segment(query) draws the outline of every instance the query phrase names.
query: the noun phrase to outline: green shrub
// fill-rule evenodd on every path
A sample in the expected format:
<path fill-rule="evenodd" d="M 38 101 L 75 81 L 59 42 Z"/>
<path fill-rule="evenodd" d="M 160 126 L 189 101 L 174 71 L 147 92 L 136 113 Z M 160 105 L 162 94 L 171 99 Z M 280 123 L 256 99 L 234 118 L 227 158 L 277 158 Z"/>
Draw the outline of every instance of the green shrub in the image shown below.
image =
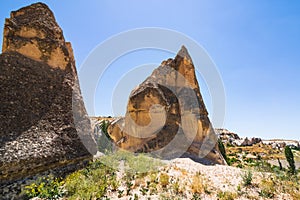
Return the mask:
<path fill-rule="evenodd" d="M 139 191 L 143 194 L 141 195 L 146 195 L 148 193 L 149 189 L 146 187 L 141 187 Z"/>
<path fill-rule="evenodd" d="M 179 179 L 178 179 L 174 181 L 172 185 L 172 187 L 176 195 L 180 193 L 180 186 Z"/>
<path fill-rule="evenodd" d="M 251 171 L 249 170 L 243 174 L 242 175 L 243 184 L 244 186 L 248 186 L 252 185 L 252 179 L 253 175 Z"/>
<path fill-rule="evenodd" d="M 36 197 L 48 199 L 57 199 L 63 196 L 64 194 L 63 185 L 64 183 L 61 178 L 54 178 L 54 177 L 50 175 L 51 176 L 40 178 L 34 183 L 28 186 L 25 186 L 25 190 L 24 191 L 26 196 L 30 198 Z"/>
<path fill-rule="evenodd" d="M 257 170 L 261 172 L 272 172 L 270 173 L 274 172 L 274 171 L 271 164 L 264 160 L 261 160 L 254 162 L 252 166 L 256 167 Z"/>
<path fill-rule="evenodd" d="M 234 145 L 229 142 L 227 142 L 226 146 L 229 147 L 235 147 L 235 145 Z"/>
<path fill-rule="evenodd" d="M 259 194 L 261 197 L 268 198 L 273 198 L 275 194 L 276 188 L 276 187 L 275 183 L 273 179 L 263 179 L 260 184 L 259 186 L 261 190 L 260 189 Z"/>
<path fill-rule="evenodd" d="M 217 195 L 218 199 L 221 200 L 235 200 L 237 198 L 237 194 L 235 193 L 224 191 L 226 192 L 220 191 Z"/>
<path fill-rule="evenodd" d="M 102 120 L 99 126 L 99 127 L 101 130 L 101 135 L 98 139 L 97 144 L 98 142 L 98 147 L 99 151 L 105 153 L 105 154 L 109 153 L 113 151 L 113 142 L 107 131 L 110 124 L 110 122 L 106 120 Z"/>
<path fill-rule="evenodd" d="M 127 180 L 125 184 L 126 184 L 127 189 L 126 190 L 126 195 L 130 195 L 130 192 L 132 188 L 133 184 L 130 180 Z"/>
<path fill-rule="evenodd" d="M 98 161 L 92 163 L 86 168 L 73 173 L 68 176 L 65 180 L 65 188 L 67 192 L 68 199 L 80 199 L 84 200 L 95 199 L 104 197 L 108 188 L 110 188 L 113 182 L 116 182 L 116 175 L 114 171 L 110 168 L 106 166 Z"/>
<path fill-rule="evenodd" d="M 244 167 L 243 164 L 239 163 L 235 166 L 238 168 L 243 168 Z"/>
<path fill-rule="evenodd" d="M 118 192 L 118 198 L 121 198 L 123 196 L 124 190 L 120 190 L 116 191 Z"/>
<path fill-rule="evenodd" d="M 137 194 L 134 194 L 134 200 L 138 200 L 139 199 Z"/>
<path fill-rule="evenodd" d="M 161 187 L 166 187 L 169 183 L 169 178 L 170 178 L 168 174 L 164 173 L 161 173 L 159 177 L 159 183 L 163 186 Z"/>
<path fill-rule="evenodd" d="M 192 199 L 193 200 L 201 200 L 201 198 L 200 194 L 196 193 L 194 193 Z"/>
<path fill-rule="evenodd" d="M 221 139 L 218 139 L 218 147 L 223 157 L 228 164 L 227 158 L 226 151 L 226 150 L 224 145 Z"/>
<path fill-rule="evenodd" d="M 289 164 L 289 170 L 291 174 L 295 174 L 296 172 L 294 157 L 294 156 L 290 147 L 288 146 L 286 146 L 285 149 L 285 155 L 286 159 Z"/>
<path fill-rule="evenodd" d="M 240 160 L 239 160 L 235 157 L 231 157 L 229 158 L 228 156 L 227 160 L 227 164 L 231 166 L 232 165 L 238 163 L 236 164 L 240 164 Z"/>

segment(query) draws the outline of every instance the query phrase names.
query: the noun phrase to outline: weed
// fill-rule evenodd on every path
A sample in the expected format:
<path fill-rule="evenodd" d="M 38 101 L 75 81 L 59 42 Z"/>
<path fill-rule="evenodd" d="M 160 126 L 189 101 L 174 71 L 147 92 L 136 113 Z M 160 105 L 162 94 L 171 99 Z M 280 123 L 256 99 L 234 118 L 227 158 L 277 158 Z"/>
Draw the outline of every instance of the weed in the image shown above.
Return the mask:
<path fill-rule="evenodd" d="M 276 186 L 274 180 L 271 178 L 267 179 L 263 179 L 260 184 L 259 186 L 261 190 L 260 190 L 259 194 L 261 197 L 268 198 L 273 198 L 275 193 L 276 188 L 274 187 Z"/>
<path fill-rule="evenodd" d="M 168 186 L 169 182 L 169 178 L 170 178 L 168 174 L 164 173 L 161 173 L 159 177 L 159 182 L 162 187 L 164 187 Z"/>
<path fill-rule="evenodd" d="M 217 196 L 219 200 L 235 200 L 237 198 L 237 194 L 235 193 L 230 192 L 226 191 L 225 192 L 221 191 L 219 192 L 218 192 Z"/>
<path fill-rule="evenodd" d="M 252 179 L 253 175 L 251 171 L 249 170 L 243 174 L 242 175 L 243 184 L 244 186 L 248 186 L 252 185 Z"/>
<path fill-rule="evenodd" d="M 193 200 L 201 200 L 200 194 L 196 193 L 194 193 L 192 199 Z"/>
<path fill-rule="evenodd" d="M 31 198 L 36 197 L 50 199 L 57 199 L 63 196 L 64 194 L 63 186 L 64 182 L 59 178 L 54 178 L 54 177 L 50 175 L 51 176 L 40 178 L 34 183 L 28 186 L 25 186 L 25 190 L 24 191 L 27 197 Z"/>
<path fill-rule="evenodd" d="M 123 196 L 124 190 L 120 190 L 116 191 L 118 192 L 118 198 L 121 198 Z"/>
<path fill-rule="evenodd" d="M 67 195 L 68 199 L 89 199 L 100 198 L 105 197 L 106 192 L 108 188 L 112 182 L 116 182 L 116 175 L 114 171 L 110 168 L 104 165 L 101 162 L 97 161 L 92 163 L 86 168 L 73 173 L 68 176 L 65 180 L 65 184 L 64 186 L 67 191 Z"/>
<path fill-rule="evenodd" d="M 127 180 L 125 184 L 126 184 L 127 189 L 126 190 L 126 195 L 130 195 L 130 192 L 132 188 L 131 188 L 133 185 L 131 181 Z"/>
<path fill-rule="evenodd" d="M 149 190 L 149 189 L 145 187 L 141 187 L 140 190 L 140 192 L 143 194 L 141 195 L 146 195 Z"/>
<path fill-rule="evenodd" d="M 195 194 L 196 193 L 200 194 L 204 192 L 204 188 L 205 188 L 204 186 L 202 177 L 198 175 L 194 175 L 192 180 L 192 184 L 191 186 L 192 192 Z"/>
<path fill-rule="evenodd" d="M 176 180 L 175 181 L 172 185 L 173 191 L 174 189 L 175 194 L 179 194 L 180 192 L 180 184 L 178 179 Z"/>

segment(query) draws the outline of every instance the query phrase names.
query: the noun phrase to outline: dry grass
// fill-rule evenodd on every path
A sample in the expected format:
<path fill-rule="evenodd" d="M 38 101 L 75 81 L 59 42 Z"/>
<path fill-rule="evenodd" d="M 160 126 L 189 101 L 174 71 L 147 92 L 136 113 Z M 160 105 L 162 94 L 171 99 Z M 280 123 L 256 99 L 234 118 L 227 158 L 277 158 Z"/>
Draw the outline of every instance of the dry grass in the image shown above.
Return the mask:
<path fill-rule="evenodd" d="M 300 198 L 300 187 L 299 182 L 295 181 L 285 181 L 284 183 L 286 187 L 287 193 L 291 196 L 293 200 L 299 200 Z"/>
<path fill-rule="evenodd" d="M 192 181 L 191 188 L 193 193 L 196 194 L 194 193 L 200 194 L 204 192 L 205 191 L 205 187 L 203 178 L 198 174 L 197 174 L 193 176 Z"/>
<path fill-rule="evenodd" d="M 273 198 L 275 195 L 276 189 L 276 185 L 273 179 L 271 178 L 267 178 L 269 179 L 262 179 L 259 185 L 260 191 L 259 193 L 261 197 L 268 198 Z"/>
<path fill-rule="evenodd" d="M 219 191 L 217 195 L 218 199 L 219 200 L 235 200 L 238 196 L 236 193 L 227 191 L 223 192 L 224 191 Z"/>
<path fill-rule="evenodd" d="M 284 154 L 280 150 L 274 149 L 273 149 L 271 145 L 256 144 L 252 146 L 236 147 L 226 147 L 227 155 L 233 154 L 237 154 L 241 153 L 259 155 L 264 155 L 263 158 L 264 159 L 275 159 L 279 158 L 280 159 L 284 159 Z"/>

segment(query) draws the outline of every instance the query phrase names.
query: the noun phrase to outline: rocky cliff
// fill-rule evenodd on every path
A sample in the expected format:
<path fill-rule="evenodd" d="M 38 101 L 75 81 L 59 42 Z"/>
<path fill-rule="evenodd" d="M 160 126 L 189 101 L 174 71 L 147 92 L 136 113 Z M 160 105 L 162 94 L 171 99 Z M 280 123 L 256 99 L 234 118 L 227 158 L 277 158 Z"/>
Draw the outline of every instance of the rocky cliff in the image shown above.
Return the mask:
<path fill-rule="evenodd" d="M 186 48 L 183 46 L 174 59 L 170 59 L 163 61 L 159 67 L 153 71 L 152 75 L 131 92 L 128 102 L 126 116 L 113 122 L 108 131 L 111 137 L 120 148 L 135 152 L 144 152 L 151 153 L 164 158 L 172 158 L 184 155 L 195 159 L 207 164 L 226 164 L 218 149 L 216 142 L 217 138 L 211 125 L 206 108 L 203 101 L 195 74 L 195 69 L 191 58 Z"/>
<path fill-rule="evenodd" d="M 5 185 L 50 170 L 59 169 L 63 173 L 69 170 L 73 170 L 79 165 L 90 160 L 96 151 L 96 144 L 93 137 L 89 119 L 82 100 L 71 44 L 65 41 L 62 30 L 58 25 L 51 10 L 44 4 L 37 3 L 10 13 L 10 18 L 5 21 L 2 53 L 0 57 L 0 161 L 0 179 L 1 195 Z"/>

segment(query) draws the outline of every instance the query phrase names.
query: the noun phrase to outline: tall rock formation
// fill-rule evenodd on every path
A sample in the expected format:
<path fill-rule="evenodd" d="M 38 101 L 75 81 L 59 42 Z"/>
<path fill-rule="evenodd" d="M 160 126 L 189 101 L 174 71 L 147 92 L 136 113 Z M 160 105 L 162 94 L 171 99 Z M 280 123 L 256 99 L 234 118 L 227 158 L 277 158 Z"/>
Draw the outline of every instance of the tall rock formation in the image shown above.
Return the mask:
<path fill-rule="evenodd" d="M 0 161 L 0 190 L 10 183 L 15 182 L 48 170 L 57 170 L 63 173 L 69 170 L 74 170 L 77 166 L 89 161 L 96 152 L 96 144 L 92 134 L 90 123 L 82 99 L 71 44 L 65 41 L 62 30 L 58 25 L 51 10 L 45 4 L 37 3 L 10 13 L 10 18 L 5 21 L 2 53 L 0 57 Z"/>
<path fill-rule="evenodd" d="M 147 152 L 163 158 L 172 158 L 180 156 L 187 156 L 206 164 L 226 164 L 216 145 L 217 138 L 211 125 L 206 108 L 203 101 L 195 74 L 194 66 L 191 58 L 188 53 L 187 49 L 183 46 L 174 59 L 170 59 L 163 61 L 159 67 L 153 71 L 152 75 L 131 92 L 128 103 L 125 117 L 117 120 L 110 126 L 108 131 L 111 137 L 120 148 L 134 152 Z"/>

